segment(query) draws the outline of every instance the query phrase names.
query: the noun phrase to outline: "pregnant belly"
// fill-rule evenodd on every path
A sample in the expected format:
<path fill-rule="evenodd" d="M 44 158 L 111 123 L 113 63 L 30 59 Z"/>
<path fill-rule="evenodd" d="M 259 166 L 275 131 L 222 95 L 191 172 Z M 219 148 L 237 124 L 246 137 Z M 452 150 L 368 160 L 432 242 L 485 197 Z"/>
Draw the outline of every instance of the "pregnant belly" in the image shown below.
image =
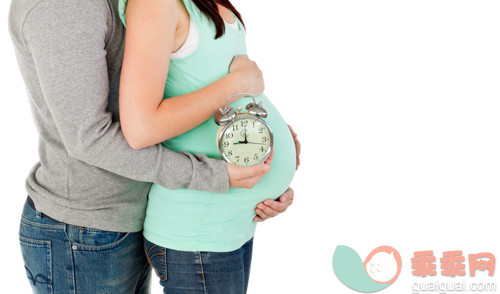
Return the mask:
<path fill-rule="evenodd" d="M 263 101 L 270 115 L 265 120 L 273 131 L 274 139 L 274 154 L 271 170 L 251 189 L 230 188 L 228 192 L 221 194 L 183 189 L 172 190 L 153 184 L 150 191 L 146 218 L 144 226 L 144 234 L 149 240 L 166 247 L 179 250 L 198 251 L 232 251 L 239 247 L 253 236 L 255 228 L 254 218 L 256 205 L 266 199 L 276 199 L 289 187 L 294 175 L 296 164 L 296 156 L 294 142 L 287 125 L 279 113 L 266 97 L 262 96 L 257 98 Z M 212 158 L 220 158 L 216 144 L 216 135 L 218 127 L 213 120 L 209 119 L 198 127 L 184 134 L 163 143 L 165 147 L 175 151 L 187 151 L 191 153 L 203 153 Z M 231 106 L 245 106 L 248 102 L 241 99 Z"/>

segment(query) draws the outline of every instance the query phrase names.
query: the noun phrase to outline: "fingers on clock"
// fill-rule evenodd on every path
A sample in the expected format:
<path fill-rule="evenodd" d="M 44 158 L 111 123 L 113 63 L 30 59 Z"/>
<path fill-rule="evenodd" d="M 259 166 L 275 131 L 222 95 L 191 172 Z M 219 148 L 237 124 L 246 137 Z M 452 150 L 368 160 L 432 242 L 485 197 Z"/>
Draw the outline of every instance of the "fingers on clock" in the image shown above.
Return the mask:
<path fill-rule="evenodd" d="M 251 181 L 255 180 L 255 178 L 261 179 L 259 178 L 270 171 L 270 166 L 267 164 L 259 164 L 254 166 L 248 167 L 239 167 L 241 179 L 245 179 Z"/>
<path fill-rule="evenodd" d="M 262 178 L 264 174 L 260 174 L 262 175 L 250 177 L 240 180 L 243 182 L 244 186 L 245 187 L 250 189 L 250 188 L 254 187 L 257 182 Z"/>
<path fill-rule="evenodd" d="M 273 159 L 274 153 L 274 147 L 273 149 L 272 147 L 271 152 L 269 156 L 264 163 L 268 165 L 271 165 Z"/>

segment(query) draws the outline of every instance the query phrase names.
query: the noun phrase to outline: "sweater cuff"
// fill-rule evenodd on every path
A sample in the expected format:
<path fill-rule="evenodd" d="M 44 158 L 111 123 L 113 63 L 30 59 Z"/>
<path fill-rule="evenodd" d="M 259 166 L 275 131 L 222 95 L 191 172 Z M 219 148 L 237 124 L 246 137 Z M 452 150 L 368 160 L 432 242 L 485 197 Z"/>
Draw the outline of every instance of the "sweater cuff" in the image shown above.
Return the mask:
<path fill-rule="evenodd" d="M 191 181 L 187 189 L 217 193 L 226 193 L 229 189 L 229 179 L 226 162 L 222 160 L 209 158 L 202 154 L 193 154 L 198 159 L 197 164 L 193 165 Z"/>

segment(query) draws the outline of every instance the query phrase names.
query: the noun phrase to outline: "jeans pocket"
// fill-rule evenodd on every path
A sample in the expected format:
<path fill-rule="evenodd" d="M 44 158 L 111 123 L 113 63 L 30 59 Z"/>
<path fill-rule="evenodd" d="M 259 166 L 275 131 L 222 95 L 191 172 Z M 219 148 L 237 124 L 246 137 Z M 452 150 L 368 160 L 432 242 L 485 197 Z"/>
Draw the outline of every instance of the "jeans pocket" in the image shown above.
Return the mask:
<path fill-rule="evenodd" d="M 155 271 L 157 275 L 160 279 L 160 281 L 166 281 L 167 277 L 166 248 L 157 245 L 145 239 L 144 240 L 144 247 L 147 259 L 150 264 Z"/>
<path fill-rule="evenodd" d="M 19 235 L 22 255 L 24 260 L 27 277 L 30 281 L 33 292 L 39 294 L 53 293 L 52 284 L 52 250 L 50 241 L 38 240 L 23 237 Z"/>
<path fill-rule="evenodd" d="M 68 233 L 68 238 L 72 241 L 75 246 L 81 250 L 92 251 L 96 251 L 112 249 L 118 247 L 129 235 L 129 233 L 107 231 L 96 229 L 73 226 L 69 225 L 67 233 Z"/>

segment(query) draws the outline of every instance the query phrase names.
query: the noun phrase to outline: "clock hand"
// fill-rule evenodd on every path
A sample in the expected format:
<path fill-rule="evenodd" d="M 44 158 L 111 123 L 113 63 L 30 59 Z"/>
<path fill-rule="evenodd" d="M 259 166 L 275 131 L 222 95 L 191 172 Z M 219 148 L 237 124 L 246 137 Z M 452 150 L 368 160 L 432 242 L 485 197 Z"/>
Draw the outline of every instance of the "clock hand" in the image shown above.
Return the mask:
<path fill-rule="evenodd" d="M 248 143 L 247 138 L 247 133 L 246 124 L 244 127 L 244 132 L 245 140 L 243 141 L 245 145 L 246 144 Z"/>
<path fill-rule="evenodd" d="M 244 141 L 238 141 L 237 143 L 233 143 L 233 145 L 242 144 L 247 144 L 249 143 L 247 139 L 247 135 L 246 124 L 244 127 Z"/>
<path fill-rule="evenodd" d="M 268 145 L 266 143 L 262 143 L 252 142 L 246 142 L 246 144 L 255 144 L 264 145 Z"/>

